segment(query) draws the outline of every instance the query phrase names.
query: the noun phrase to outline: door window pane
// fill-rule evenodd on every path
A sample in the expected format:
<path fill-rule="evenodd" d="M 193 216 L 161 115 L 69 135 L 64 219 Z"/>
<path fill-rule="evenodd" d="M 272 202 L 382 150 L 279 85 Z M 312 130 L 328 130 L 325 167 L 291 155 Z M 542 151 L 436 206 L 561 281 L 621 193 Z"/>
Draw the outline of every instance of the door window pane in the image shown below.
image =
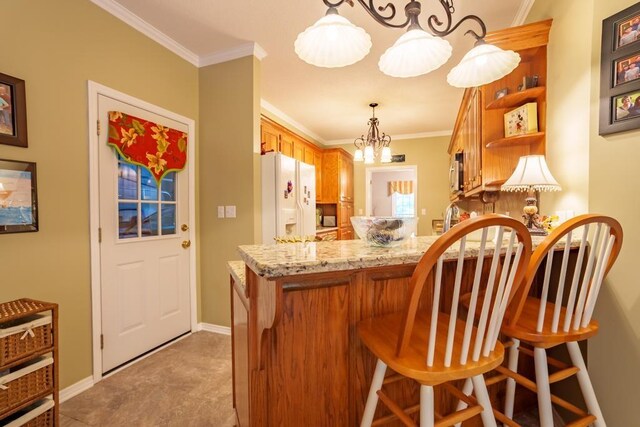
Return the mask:
<path fill-rule="evenodd" d="M 161 201 L 176 201 L 176 172 L 171 172 L 165 176 L 162 180 L 161 185 Z"/>
<path fill-rule="evenodd" d="M 155 203 L 141 203 L 142 227 L 142 236 L 158 236 L 158 205 Z"/>
<path fill-rule="evenodd" d="M 142 200 L 158 200 L 158 193 L 157 184 L 155 179 L 149 171 L 145 168 L 139 168 L 141 177 L 141 184 Z"/>
<path fill-rule="evenodd" d="M 164 235 L 176 234 L 176 204 L 162 204 L 161 218 L 162 228 L 161 234 Z"/>
<path fill-rule="evenodd" d="M 138 167 L 124 162 L 119 162 L 118 165 L 119 169 L 118 174 L 118 199 L 136 200 L 138 198 L 137 193 L 137 171 Z"/>
<path fill-rule="evenodd" d="M 121 239 L 134 238 L 138 237 L 138 207 L 137 203 L 119 203 L 118 206 L 119 238 Z"/>

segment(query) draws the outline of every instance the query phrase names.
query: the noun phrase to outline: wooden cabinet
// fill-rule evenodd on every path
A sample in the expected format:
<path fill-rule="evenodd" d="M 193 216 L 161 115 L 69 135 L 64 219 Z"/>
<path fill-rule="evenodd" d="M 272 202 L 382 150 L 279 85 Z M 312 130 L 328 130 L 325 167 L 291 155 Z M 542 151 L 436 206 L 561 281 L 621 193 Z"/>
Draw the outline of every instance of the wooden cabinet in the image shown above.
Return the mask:
<path fill-rule="evenodd" d="M 305 151 L 306 145 L 303 141 L 298 139 L 294 139 L 293 142 L 293 157 L 297 160 L 303 162 L 305 162 Z"/>
<path fill-rule="evenodd" d="M 498 31 L 487 34 L 485 41 L 505 49 L 517 51 L 521 57 L 521 63 L 513 72 L 499 80 L 483 86 L 466 90 L 460 108 L 449 148 L 449 152 L 452 157 L 456 152 L 464 151 L 464 197 L 469 197 L 485 191 L 499 191 L 502 184 L 511 176 L 521 156 L 546 153 L 546 88 L 547 50 L 548 36 L 552 21 L 546 20 L 540 22 Z M 536 102 L 538 114 L 538 132 L 531 134 L 505 137 L 504 126 L 504 114 L 528 102 Z M 521 90 L 517 90 L 527 76 L 538 76 L 537 87 Z M 506 88 L 509 94 L 496 100 L 495 93 Z"/>
<path fill-rule="evenodd" d="M 277 128 L 268 122 L 262 121 L 261 124 L 261 135 L 262 149 L 264 152 L 277 151 L 279 150 L 279 144 L 280 134 Z"/>
<path fill-rule="evenodd" d="M 294 157 L 294 140 L 293 136 L 286 132 L 280 134 L 280 138 L 279 147 L 278 151 L 285 155 L 289 157 Z"/>
<path fill-rule="evenodd" d="M 331 230 L 318 232 L 316 233 L 316 237 L 317 239 L 326 240 L 338 240 L 339 236 L 338 235 L 339 230 L 338 229 L 335 229 Z"/>
<path fill-rule="evenodd" d="M 353 161 L 351 155 L 343 149 L 329 149 L 323 151 L 322 170 L 322 203 L 335 203 L 342 201 L 353 202 Z"/>
<path fill-rule="evenodd" d="M 313 154 L 314 156 L 314 162 L 316 177 L 316 202 L 321 202 L 323 193 L 322 180 L 322 175 L 323 156 L 321 150 L 315 150 Z"/>
<path fill-rule="evenodd" d="M 0 304 L 0 368 L 0 426 L 14 421 L 20 425 L 59 426 L 58 327 L 58 305 L 29 299 L 21 299 Z"/>

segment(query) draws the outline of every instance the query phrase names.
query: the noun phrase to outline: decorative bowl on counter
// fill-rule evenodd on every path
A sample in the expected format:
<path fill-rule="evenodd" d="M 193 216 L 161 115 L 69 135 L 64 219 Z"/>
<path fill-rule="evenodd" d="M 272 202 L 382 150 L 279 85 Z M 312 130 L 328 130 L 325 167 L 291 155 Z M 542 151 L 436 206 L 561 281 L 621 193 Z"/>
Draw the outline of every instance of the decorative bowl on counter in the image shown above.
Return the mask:
<path fill-rule="evenodd" d="M 355 231 L 359 238 L 373 246 L 388 247 L 397 246 L 413 234 L 417 234 L 417 227 L 418 217 L 375 217 L 355 216 L 350 218 Z"/>

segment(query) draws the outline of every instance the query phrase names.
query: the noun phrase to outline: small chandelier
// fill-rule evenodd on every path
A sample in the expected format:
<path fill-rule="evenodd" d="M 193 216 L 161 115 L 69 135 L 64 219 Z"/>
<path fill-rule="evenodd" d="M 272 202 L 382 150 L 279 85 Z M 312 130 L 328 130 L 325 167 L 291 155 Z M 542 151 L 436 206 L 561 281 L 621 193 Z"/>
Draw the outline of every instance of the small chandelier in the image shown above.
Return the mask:
<path fill-rule="evenodd" d="M 426 74 L 442 66 L 451 57 L 452 47 L 443 37 L 452 33 L 465 21 L 475 21 L 480 28 L 480 33 L 470 29 L 465 33 L 475 36 L 476 44 L 450 72 L 446 79 L 451 86 L 463 88 L 485 85 L 506 76 L 518 66 L 521 57 L 516 52 L 502 50 L 496 46 L 485 43 L 486 27 L 484 23 L 477 15 L 467 15 L 453 25 L 453 15 L 456 11 L 452 0 L 439 0 L 446 14 L 446 19 L 443 23 L 436 15 L 430 15 L 426 20 L 430 33 L 421 28 L 418 18 L 421 12 L 421 5 L 418 1 L 410 0 L 405 7 L 406 21 L 397 23 L 391 22 L 396 17 L 396 7 L 392 2 L 376 8 L 373 0 L 357 0 L 360 5 L 379 23 L 386 27 L 395 28 L 407 28 L 407 32 L 400 37 L 379 59 L 379 68 L 384 74 L 394 77 L 408 78 Z M 312 65 L 330 68 L 342 67 L 356 63 L 365 57 L 371 49 L 371 39 L 364 29 L 356 26 L 338 14 L 337 8 L 345 2 L 353 7 L 354 0 L 322 0 L 328 8 L 326 15 L 297 36 L 295 43 L 295 51 L 302 60 Z"/>
<path fill-rule="evenodd" d="M 390 147 L 391 137 L 384 133 L 380 134 L 378 127 L 379 122 L 375 115 L 375 108 L 379 105 L 376 103 L 369 104 L 373 111 L 372 116 L 368 122 L 369 128 L 366 139 L 363 135 L 353 141 L 356 148 L 354 155 L 354 161 L 359 162 L 364 161 L 365 164 L 373 164 L 378 157 L 381 163 L 391 163 L 391 151 Z"/>

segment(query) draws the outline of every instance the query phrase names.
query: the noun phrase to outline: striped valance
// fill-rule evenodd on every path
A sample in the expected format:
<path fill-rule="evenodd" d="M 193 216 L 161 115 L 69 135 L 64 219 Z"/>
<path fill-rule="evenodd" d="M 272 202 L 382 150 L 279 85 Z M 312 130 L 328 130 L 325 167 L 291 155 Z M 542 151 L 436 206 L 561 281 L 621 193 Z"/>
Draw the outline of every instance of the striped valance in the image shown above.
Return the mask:
<path fill-rule="evenodd" d="M 388 181 L 388 195 L 390 196 L 394 193 L 398 193 L 407 195 L 413 193 L 413 181 Z"/>

